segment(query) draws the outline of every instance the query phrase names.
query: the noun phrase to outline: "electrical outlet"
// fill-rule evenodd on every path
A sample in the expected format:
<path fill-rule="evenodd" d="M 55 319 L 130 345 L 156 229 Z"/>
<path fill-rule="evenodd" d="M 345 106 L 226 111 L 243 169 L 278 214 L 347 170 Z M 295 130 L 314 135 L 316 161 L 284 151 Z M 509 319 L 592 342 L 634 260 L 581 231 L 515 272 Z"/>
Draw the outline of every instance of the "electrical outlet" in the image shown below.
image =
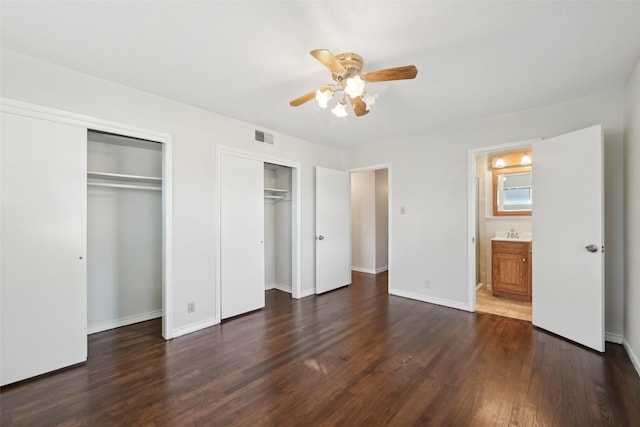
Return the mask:
<path fill-rule="evenodd" d="M 425 289 L 429 289 L 431 288 L 431 284 L 430 280 L 426 279 L 423 282 L 423 288 Z"/>
<path fill-rule="evenodd" d="M 401 215 L 405 215 L 406 213 L 406 208 L 405 206 L 401 206 L 400 209 L 400 213 Z"/>
<path fill-rule="evenodd" d="M 190 313 L 196 312 L 195 311 L 195 302 L 188 302 L 187 307 L 187 312 Z"/>

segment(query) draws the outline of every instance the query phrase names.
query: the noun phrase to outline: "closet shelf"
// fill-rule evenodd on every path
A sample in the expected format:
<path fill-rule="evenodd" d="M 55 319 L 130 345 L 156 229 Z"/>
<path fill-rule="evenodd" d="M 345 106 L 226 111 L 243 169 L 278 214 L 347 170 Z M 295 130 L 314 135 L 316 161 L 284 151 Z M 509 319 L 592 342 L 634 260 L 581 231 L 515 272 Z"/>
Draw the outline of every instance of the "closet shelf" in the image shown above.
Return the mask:
<path fill-rule="evenodd" d="M 264 199 L 271 199 L 287 201 L 290 200 L 290 191 L 286 189 L 273 188 L 266 187 L 264 190 Z"/>
<path fill-rule="evenodd" d="M 115 188 L 134 189 L 147 190 L 162 191 L 162 187 L 156 187 L 140 185 L 128 184 L 109 183 L 103 182 L 89 182 L 87 183 L 89 186 L 110 187 Z"/>
<path fill-rule="evenodd" d="M 88 178 L 108 180 L 121 181 L 125 181 L 147 183 L 161 183 L 163 178 L 159 177 L 149 176 L 133 175 L 123 174 L 92 171 L 87 172 Z"/>
<path fill-rule="evenodd" d="M 286 189 L 268 188 L 264 188 L 265 193 L 266 192 L 279 193 L 287 193 L 290 191 Z"/>

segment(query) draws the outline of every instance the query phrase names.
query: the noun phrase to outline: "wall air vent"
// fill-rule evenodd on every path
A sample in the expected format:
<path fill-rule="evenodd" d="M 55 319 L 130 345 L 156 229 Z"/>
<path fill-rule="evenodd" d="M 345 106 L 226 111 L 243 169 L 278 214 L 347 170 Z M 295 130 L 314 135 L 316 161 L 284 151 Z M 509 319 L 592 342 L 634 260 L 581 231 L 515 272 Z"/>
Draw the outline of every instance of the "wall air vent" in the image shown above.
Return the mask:
<path fill-rule="evenodd" d="M 256 141 L 264 143 L 273 145 L 273 135 L 262 131 L 256 130 L 255 131 L 255 139 Z"/>

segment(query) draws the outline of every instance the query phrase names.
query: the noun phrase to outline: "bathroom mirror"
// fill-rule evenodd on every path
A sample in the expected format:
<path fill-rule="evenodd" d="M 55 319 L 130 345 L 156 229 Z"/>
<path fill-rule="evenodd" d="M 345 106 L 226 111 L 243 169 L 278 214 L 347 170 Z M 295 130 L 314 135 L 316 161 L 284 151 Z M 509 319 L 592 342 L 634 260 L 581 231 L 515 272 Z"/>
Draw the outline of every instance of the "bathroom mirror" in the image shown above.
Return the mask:
<path fill-rule="evenodd" d="M 493 168 L 493 216 L 516 216 L 531 215 L 532 207 L 532 177 L 531 166 L 515 166 L 502 169 L 497 168 Z"/>

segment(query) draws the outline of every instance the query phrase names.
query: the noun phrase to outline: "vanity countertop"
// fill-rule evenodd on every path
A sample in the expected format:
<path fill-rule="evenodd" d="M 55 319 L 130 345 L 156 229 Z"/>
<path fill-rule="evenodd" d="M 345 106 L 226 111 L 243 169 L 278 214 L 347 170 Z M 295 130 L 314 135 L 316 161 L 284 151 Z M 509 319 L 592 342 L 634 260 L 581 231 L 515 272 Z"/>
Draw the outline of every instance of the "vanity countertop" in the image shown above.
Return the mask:
<path fill-rule="evenodd" d="M 518 238 L 513 238 L 499 237 L 495 237 L 490 240 L 494 241 L 498 241 L 517 242 L 531 242 L 532 238 L 531 237 L 523 238 L 524 237 Z"/>
<path fill-rule="evenodd" d="M 495 236 L 490 240 L 495 241 L 520 242 L 532 242 L 532 234 L 527 232 L 517 233 L 518 237 L 507 237 L 509 234 L 509 232 L 496 232 Z"/>

